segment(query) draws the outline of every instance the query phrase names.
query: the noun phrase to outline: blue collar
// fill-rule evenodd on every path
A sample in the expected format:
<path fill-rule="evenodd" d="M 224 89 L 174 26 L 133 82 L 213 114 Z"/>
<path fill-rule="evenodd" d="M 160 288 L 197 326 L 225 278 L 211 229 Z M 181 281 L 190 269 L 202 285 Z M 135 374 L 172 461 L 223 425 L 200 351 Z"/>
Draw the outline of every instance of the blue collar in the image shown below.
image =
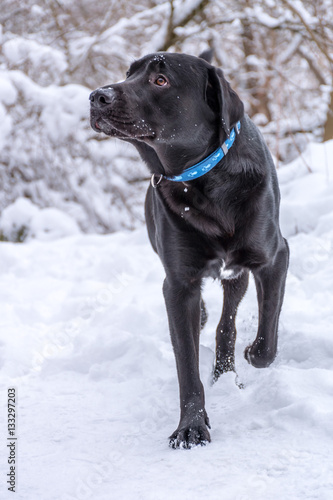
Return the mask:
<path fill-rule="evenodd" d="M 238 121 L 235 126 L 231 131 L 230 136 L 219 148 L 206 158 L 197 164 L 184 170 L 180 175 L 172 176 L 165 176 L 161 175 L 159 179 L 155 183 L 155 174 L 153 174 L 151 181 L 153 187 L 155 187 L 161 182 L 162 178 L 166 178 L 168 180 L 176 182 L 184 182 L 192 180 L 198 178 L 202 176 L 214 168 L 222 159 L 226 155 L 233 144 L 235 140 L 236 135 L 238 135 L 240 131 L 240 121 Z"/>

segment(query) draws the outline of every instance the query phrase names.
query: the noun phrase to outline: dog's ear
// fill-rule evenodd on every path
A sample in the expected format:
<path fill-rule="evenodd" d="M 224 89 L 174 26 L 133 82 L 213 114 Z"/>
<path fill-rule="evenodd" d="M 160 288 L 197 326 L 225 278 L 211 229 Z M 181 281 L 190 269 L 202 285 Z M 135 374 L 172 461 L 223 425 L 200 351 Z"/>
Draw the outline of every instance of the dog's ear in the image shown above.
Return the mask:
<path fill-rule="evenodd" d="M 208 75 L 206 91 L 206 99 L 208 103 L 214 110 L 219 112 L 220 116 L 220 122 L 221 128 L 229 138 L 231 128 L 244 116 L 244 106 L 238 95 L 231 87 L 229 83 L 224 77 L 222 70 L 218 68 L 212 67 L 208 69 Z"/>
<path fill-rule="evenodd" d="M 214 49 L 208 49 L 204 51 L 199 55 L 199 59 L 200 58 L 204 60 L 209 63 L 211 63 L 214 55 Z"/>

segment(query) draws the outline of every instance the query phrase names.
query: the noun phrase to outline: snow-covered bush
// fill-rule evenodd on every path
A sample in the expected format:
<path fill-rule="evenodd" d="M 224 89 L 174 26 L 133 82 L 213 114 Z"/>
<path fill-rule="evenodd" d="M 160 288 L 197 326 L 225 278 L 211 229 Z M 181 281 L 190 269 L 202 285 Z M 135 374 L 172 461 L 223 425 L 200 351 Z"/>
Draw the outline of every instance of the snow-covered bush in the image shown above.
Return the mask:
<path fill-rule="evenodd" d="M 0 200 L 0 209 L 5 207 L 19 196 L 31 199 L 39 206 L 54 206 L 68 213 L 75 218 L 83 230 L 102 232 L 117 230 L 121 227 L 131 228 L 143 220 L 142 197 L 136 185 L 124 181 L 146 175 L 144 169 L 133 150 L 122 152 L 115 141 L 96 140 L 90 129 L 89 120 L 89 89 L 76 84 L 40 86 L 29 78 L 25 73 L 17 70 L 9 72 L 0 71 L 0 145 L 1 149 L 0 170 L 0 177 L 3 188 Z"/>
<path fill-rule="evenodd" d="M 0 217 L 0 239 L 18 242 L 22 242 L 28 239 L 35 238 L 42 240 L 51 240 L 80 233 L 80 230 L 75 220 L 64 212 L 54 208 L 50 208 L 40 209 L 26 198 L 18 198 L 15 202 L 5 208 Z"/>

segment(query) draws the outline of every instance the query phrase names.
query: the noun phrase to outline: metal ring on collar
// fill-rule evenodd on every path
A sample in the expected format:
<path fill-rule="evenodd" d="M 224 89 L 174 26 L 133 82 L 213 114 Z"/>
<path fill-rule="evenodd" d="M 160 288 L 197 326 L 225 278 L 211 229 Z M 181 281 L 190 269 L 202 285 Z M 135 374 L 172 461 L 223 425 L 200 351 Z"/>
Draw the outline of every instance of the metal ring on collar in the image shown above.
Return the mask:
<path fill-rule="evenodd" d="M 151 184 L 153 188 L 156 188 L 161 182 L 163 178 L 163 175 L 161 174 L 158 180 L 156 181 L 158 182 L 155 182 L 155 178 L 156 174 L 153 174 L 151 178 Z"/>

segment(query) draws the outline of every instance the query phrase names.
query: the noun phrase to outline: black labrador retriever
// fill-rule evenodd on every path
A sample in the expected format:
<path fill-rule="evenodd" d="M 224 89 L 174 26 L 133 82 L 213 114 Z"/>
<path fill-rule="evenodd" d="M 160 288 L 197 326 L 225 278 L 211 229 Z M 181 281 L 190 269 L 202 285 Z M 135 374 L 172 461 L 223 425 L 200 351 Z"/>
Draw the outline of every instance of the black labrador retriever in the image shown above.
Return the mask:
<path fill-rule="evenodd" d="M 282 304 L 289 258 L 288 244 L 279 231 L 279 189 L 274 165 L 271 156 L 260 132 L 244 112 L 243 103 L 224 78 L 222 71 L 209 64 L 211 55 L 207 52 L 198 57 L 175 53 L 157 53 L 146 56 L 131 65 L 125 81 L 100 88 L 91 93 L 91 125 L 94 130 L 130 142 L 136 147 L 152 174 L 151 184 L 148 189 L 145 208 L 147 226 L 151 244 L 162 260 L 166 274 L 163 288 L 179 381 L 181 414 L 178 428 L 170 437 L 170 446 L 187 448 L 210 441 L 209 421 L 205 408 L 204 390 L 199 375 L 199 334 L 207 316 L 201 296 L 202 278 L 209 276 L 221 280 L 224 292 L 223 312 L 216 333 L 216 358 L 213 375 L 215 381 L 224 372 L 235 370 L 234 355 L 236 335 L 235 318 L 238 306 L 247 289 L 249 270 L 253 273 L 257 291 L 259 310 L 258 332 L 255 341 L 245 349 L 245 359 L 256 368 L 267 367 L 276 357 L 278 321 Z"/>

